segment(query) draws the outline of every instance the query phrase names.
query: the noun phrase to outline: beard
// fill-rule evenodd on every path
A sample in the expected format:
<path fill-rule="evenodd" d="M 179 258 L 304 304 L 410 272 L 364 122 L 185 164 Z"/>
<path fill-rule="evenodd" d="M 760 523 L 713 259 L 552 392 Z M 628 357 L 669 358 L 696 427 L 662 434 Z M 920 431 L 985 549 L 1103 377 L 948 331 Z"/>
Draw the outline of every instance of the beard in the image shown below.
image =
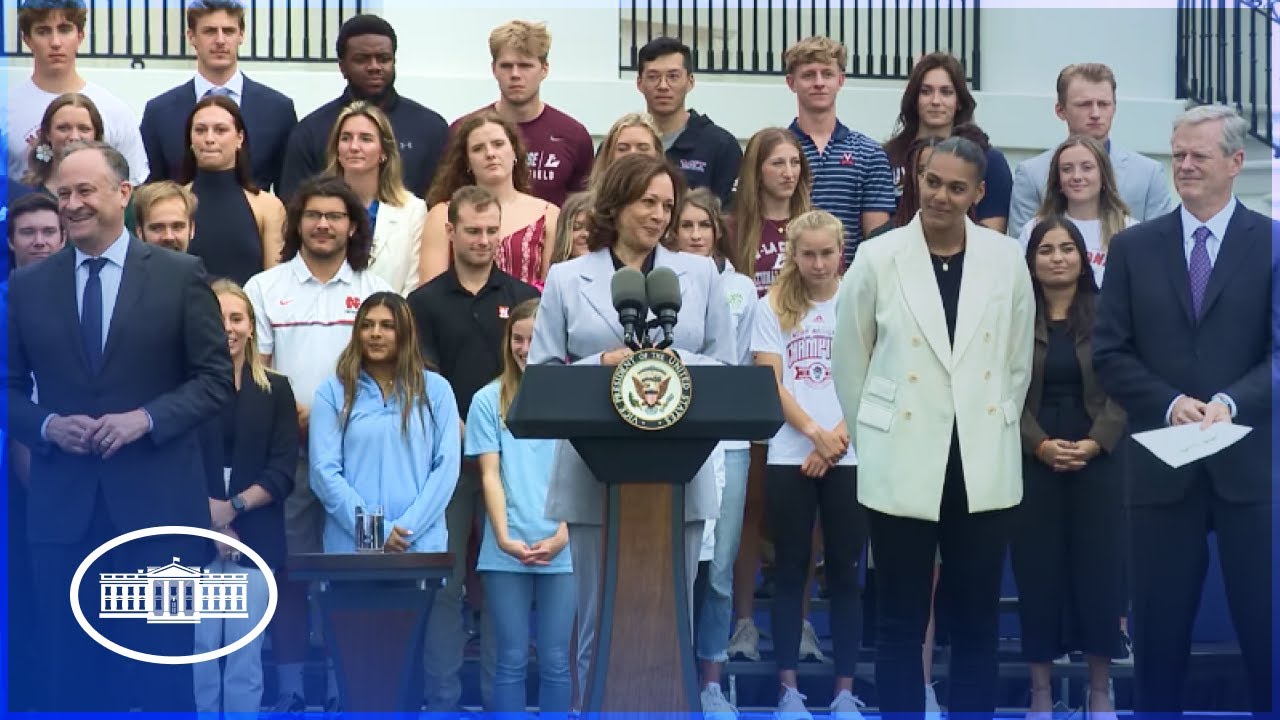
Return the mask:
<path fill-rule="evenodd" d="M 353 84 L 348 82 L 349 91 L 352 98 L 358 100 L 365 100 L 381 107 L 389 100 L 396 96 L 395 85 L 396 76 L 394 70 L 386 75 L 386 82 L 383 88 L 379 92 L 371 94 L 365 92 Z"/>

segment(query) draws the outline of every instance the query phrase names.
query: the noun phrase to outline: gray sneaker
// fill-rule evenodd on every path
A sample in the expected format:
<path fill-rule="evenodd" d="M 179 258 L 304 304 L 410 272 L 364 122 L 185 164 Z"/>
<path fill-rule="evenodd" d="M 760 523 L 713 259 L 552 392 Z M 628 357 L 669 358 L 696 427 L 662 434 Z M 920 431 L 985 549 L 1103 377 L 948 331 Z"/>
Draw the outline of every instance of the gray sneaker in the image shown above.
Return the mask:
<path fill-rule="evenodd" d="M 826 659 L 819 647 L 818 640 L 814 629 L 810 622 L 806 620 L 803 624 L 798 656 L 801 661 L 807 661 L 825 662 Z"/>
<path fill-rule="evenodd" d="M 835 698 L 830 706 L 832 720 L 865 720 L 860 710 L 866 707 L 864 702 L 847 690 L 842 690 Z"/>
<path fill-rule="evenodd" d="M 758 662 L 761 658 L 758 648 L 760 635 L 751 618 L 744 618 L 737 621 L 726 652 L 731 659 L 740 658 Z"/>
<path fill-rule="evenodd" d="M 796 688 L 783 685 L 783 694 L 779 701 L 777 709 L 774 715 L 775 720 L 813 720 L 812 715 L 804 704 L 806 697 L 798 692 Z"/>
<path fill-rule="evenodd" d="M 713 683 L 702 689 L 700 697 L 702 711 L 705 716 L 713 716 L 719 720 L 727 720 L 731 718 L 735 720 L 738 716 L 738 709 L 727 700 L 718 684 Z"/>

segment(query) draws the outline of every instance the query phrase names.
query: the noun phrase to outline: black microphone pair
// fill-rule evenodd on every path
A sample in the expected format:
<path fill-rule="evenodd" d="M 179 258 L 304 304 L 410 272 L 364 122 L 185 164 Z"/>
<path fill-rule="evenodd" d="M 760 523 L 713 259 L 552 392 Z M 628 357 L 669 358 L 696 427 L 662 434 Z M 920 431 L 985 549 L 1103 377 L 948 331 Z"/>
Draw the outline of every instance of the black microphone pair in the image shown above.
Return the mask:
<path fill-rule="evenodd" d="M 674 331 L 682 301 L 678 278 L 669 268 L 657 267 L 646 276 L 633 268 L 623 268 L 615 273 L 611 281 L 612 300 L 624 330 L 624 341 L 633 351 L 648 348 L 666 349 L 674 342 Z M 655 344 L 649 340 L 649 331 L 654 327 L 662 328 L 663 339 Z M 646 317 L 651 308 L 656 318 L 653 322 L 647 322 Z"/>

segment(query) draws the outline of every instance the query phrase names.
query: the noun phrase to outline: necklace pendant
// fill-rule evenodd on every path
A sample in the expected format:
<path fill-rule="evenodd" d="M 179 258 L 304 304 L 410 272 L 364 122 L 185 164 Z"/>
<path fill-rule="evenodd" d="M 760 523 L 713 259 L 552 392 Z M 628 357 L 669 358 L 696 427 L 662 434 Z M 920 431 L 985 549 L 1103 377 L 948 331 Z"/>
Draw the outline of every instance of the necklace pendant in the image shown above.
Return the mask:
<path fill-rule="evenodd" d="M 949 271 L 949 262 L 947 261 L 943 261 L 942 264 L 942 269 L 945 273 Z"/>

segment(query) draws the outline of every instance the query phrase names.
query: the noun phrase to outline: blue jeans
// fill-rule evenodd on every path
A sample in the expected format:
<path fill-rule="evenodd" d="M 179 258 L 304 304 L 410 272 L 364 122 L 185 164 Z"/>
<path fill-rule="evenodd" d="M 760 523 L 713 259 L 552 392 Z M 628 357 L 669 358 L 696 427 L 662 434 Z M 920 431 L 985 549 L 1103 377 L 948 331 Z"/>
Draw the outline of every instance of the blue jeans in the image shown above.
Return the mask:
<path fill-rule="evenodd" d="M 733 568 L 739 548 L 743 523 L 749 459 L 749 449 L 726 450 L 724 463 L 725 481 L 719 514 L 714 529 L 714 554 L 711 562 L 708 587 L 700 608 L 696 644 L 696 654 L 699 659 L 720 662 L 728 661 L 727 650 L 733 617 Z"/>
<path fill-rule="evenodd" d="M 252 642 L 225 657 L 225 667 L 220 669 L 218 659 L 192 664 L 196 707 L 200 713 L 259 713 L 263 690 L 263 677 L 261 656 L 265 633 L 260 633 Z M 213 573 L 244 573 L 249 576 L 246 600 L 248 618 L 205 618 L 195 625 L 194 653 L 202 653 L 220 649 L 244 637 L 264 616 L 269 600 L 269 591 L 265 577 L 260 569 L 243 567 L 225 558 L 218 558 L 206 566 L 205 571 Z"/>
<path fill-rule="evenodd" d="M 536 645 L 540 678 L 539 707 L 542 714 L 565 714 L 571 709 L 570 640 L 573 633 L 576 608 L 575 580 L 571 573 L 553 574 L 483 571 L 481 576 L 486 592 L 485 612 L 490 615 L 496 646 L 496 660 L 491 711 L 497 713 L 524 713 L 527 705 L 526 686 L 531 611 L 536 600 L 537 641 Z"/>

